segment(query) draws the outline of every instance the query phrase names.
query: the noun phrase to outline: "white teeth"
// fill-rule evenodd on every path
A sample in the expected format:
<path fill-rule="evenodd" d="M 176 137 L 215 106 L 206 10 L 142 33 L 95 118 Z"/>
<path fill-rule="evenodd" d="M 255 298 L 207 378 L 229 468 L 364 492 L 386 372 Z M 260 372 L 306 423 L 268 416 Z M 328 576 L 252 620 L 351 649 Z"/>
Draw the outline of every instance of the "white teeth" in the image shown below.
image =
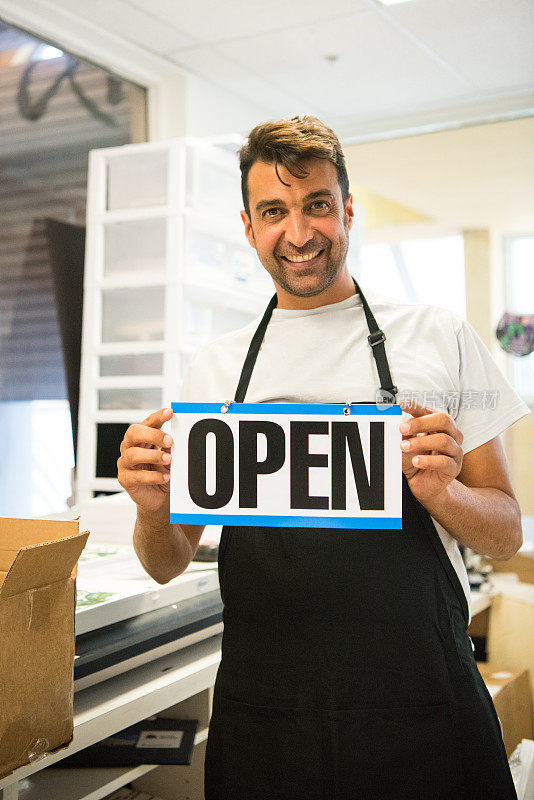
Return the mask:
<path fill-rule="evenodd" d="M 320 251 L 315 251 L 317 252 L 304 256 L 286 256 L 286 258 L 290 261 L 294 263 L 302 262 L 310 260 L 314 258 L 318 255 Z"/>

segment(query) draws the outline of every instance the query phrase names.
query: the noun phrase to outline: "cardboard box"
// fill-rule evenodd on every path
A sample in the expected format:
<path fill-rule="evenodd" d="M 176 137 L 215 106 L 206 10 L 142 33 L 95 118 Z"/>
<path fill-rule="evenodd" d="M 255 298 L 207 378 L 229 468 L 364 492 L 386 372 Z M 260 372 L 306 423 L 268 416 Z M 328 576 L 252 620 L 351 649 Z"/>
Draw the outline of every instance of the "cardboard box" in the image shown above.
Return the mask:
<path fill-rule="evenodd" d="M 484 559 L 484 565 L 491 565 L 495 574 L 508 573 L 512 573 L 517 574 L 520 581 L 525 583 L 534 584 L 534 553 L 528 552 L 518 552 L 508 560 L 500 561 L 489 559 Z"/>
<path fill-rule="evenodd" d="M 490 608 L 487 608 L 472 617 L 470 624 L 467 630 L 468 635 L 474 638 L 483 638 L 487 636 L 488 626 L 489 622 Z"/>
<path fill-rule="evenodd" d="M 505 668 L 513 671 L 528 670 L 531 678 L 530 683 L 532 704 L 534 708 L 534 586 L 529 583 L 500 583 L 499 589 L 502 593 L 495 597 L 492 604 L 489 620 L 486 651 L 488 662 L 500 664 Z"/>
<path fill-rule="evenodd" d="M 90 533 L 78 533 L 78 521 L 55 521 L 0 518 L 0 778 L 41 755 L 66 747 L 73 737 L 73 677 L 75 634 L 75 583 L 77 562 Z"/>
<path fill-rule="evenodd" d="M 504 669 L 494 663 L 485 663 L 479 662 L 477 665 L 488 690 L 491 696 L 502 727 L 503 739 L 508 758 L 523 738 L 532 738 L 533 728 L 531 697 L 529 681 L 529 674 L 527 670 L 515 671 Z"/>

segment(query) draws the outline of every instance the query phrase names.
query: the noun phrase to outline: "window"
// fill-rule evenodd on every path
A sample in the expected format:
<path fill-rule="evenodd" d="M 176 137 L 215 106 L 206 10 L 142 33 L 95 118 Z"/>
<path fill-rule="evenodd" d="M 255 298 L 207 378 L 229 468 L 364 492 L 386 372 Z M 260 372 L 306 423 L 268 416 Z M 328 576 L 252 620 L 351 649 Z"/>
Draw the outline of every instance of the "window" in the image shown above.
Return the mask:
<path fill-rule="evenodd" d="M 76 428 L 83 272 L 83 251 L 88 153 L 91 149 L 131 143 L 135 129 L 137 141 L 144 138 L 145 90 L 0 21 L 0 71 L 2 160 L 0 174 L 0 433 L 3 457 L 0 466 L 0 516 L 38 516 L 65 511 L 71 491 L 71 474 L 74 458 L 71 410 Z"/>
<path fill-rule="evenodd" d="M 465 270 L 463 236 L 459 235 L 452 236 L 407 240 L 397 244 L 367 244 L 362 247 L 359 275 L 363 287 L 397 301 L 429 304 L 447 308 L 465 318 Z"/>
<path fill-rule="evenodd" d="M 507 281 L 506 292 L 506 312 L 521 315 L 525 314 L 534 315 L 534 234 L 507 237 L 505 241 L 505 260 Z M 534 405 L 534 353 L 524 356 L 508 355 L 509 378 L 516 390 L 530 405 Z"/>

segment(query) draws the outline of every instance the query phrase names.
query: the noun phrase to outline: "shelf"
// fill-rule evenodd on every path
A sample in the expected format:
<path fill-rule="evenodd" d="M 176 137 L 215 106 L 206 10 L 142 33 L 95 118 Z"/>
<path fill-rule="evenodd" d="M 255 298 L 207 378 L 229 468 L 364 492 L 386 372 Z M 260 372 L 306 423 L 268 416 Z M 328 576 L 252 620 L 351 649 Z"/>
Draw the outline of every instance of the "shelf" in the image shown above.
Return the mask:
<path fill-rule="evenodd" d="M 142 765 L 133 769 L 109 768 L 97 768 L 54 770 L 44 770 L 22 781 L 19 786 L 18 800 L 78 800 L 100 800 L 131 781 L 155 769 L 155 765 Z"/>
<path fill-rule="evenodd" d="M 214 685 L 220 658 L 221 635 L 217 635 L 76 693 L 74 697 L 74 739 L 68 747 L 21 768 L 0 781 L 0 789 L 22 780 L 52 764 L 125 728 L 181 702 Z"/>
<path fill-rule="evenodd" d="M 470 609 L 471 617 L 473 617 L 491 606 L 494 598 L 489 594 L 481 592 L 471 591 Z"/>
<path fill-rule="evenodd" d="M 89 768 L 44 770 L 20 782 L 18 800 L 82 800 L 99 800 L 128 783 L 157 768 L 158 765 L 141 765 L 135 768 Z M 198 729 L 195 739 L 195 745 L 207 740 L 208 728 Z"/>
<path fill-rule="evenodd" d="M 123 491 L 123 487 L 119 483 L 117 478 L 97 478 L 92 479 L 90 484 L 91 490 L 96 491 L 102 491 L 119 492 Z"/>

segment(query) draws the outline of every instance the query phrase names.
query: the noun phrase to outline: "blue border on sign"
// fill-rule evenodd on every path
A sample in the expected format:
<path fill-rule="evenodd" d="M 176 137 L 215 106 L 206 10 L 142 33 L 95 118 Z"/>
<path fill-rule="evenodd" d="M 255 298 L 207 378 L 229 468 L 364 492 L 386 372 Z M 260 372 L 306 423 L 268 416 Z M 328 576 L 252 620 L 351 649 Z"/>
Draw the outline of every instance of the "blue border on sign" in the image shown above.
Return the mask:
<path fill-rule="evenodd" d="M 266 403 L 236 403 L 232 402 L 228 409 L 228 413 L 241 414 L 260 414 L 264 415 L 279 414 L 333 415 L 342 414 L 346 404 L 288 404 Z M 351 404 L 351 416 L 388 415 L 400 416 L 403 412 L 399 404 L 393 404 L 386 407 L 373 404 Z M 220 413 L 224 403 L 207 403 L 173 402 L 171 406 L 173 412 L 183 413 L 210 414 Z"/>
<path fill-rule="evenodd" d="M 189 524 L 222 525 L 254 527 L 298 527 L 344 529 L 402 529 L 402 517 L 314 517 L 290 516 L 230 515 L 188 514 L 170 513 L 170 524 Z"/>

